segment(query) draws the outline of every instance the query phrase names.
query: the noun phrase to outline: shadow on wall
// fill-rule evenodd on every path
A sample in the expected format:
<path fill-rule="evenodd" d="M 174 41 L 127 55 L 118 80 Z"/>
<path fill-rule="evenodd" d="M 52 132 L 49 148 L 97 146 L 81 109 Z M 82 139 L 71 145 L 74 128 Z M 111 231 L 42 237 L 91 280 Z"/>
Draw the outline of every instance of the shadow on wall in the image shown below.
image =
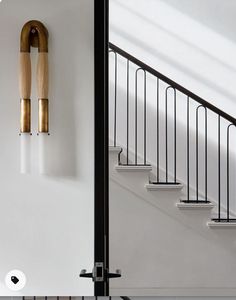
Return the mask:
<path fill-rule="evenodd" d="M 113 25 L 109 26 L 115 33 L 132 42 L 136 45 L 148 52 L 153 56 L 157 56 L 162 60 L 166 62 L 170 65 L 179 70 L 187 74 L 191 77 L 216 90 L 223 95 L 226 96 L 233 101 L 235 99 L 236 93 L 234 94 L 227 90 L 219 86 L 216 81 L 211 81 L 205 78 L 203 78 L 202 73 L 200 76 L 196 71 L 195 73 L 192 69 L 188 68 L 182 64 L 179 63 L 166 55 L 166 54 L 162 53 L 155 48 L 148 45 L 140 39 L 135 37 L 131 34 L 129 34 L 126 32 Z M 234 72 L 236 72 L 235 69 Z"/>
<path fill-rule="evenodd" d="M 89 65 L 84 53 L 91 52 L 89 43 L 80 44 L 76 38 L 72 38 L 68 32 L 73 31 L 76 23 L 78 28 L 78 35 L 82 36 L 86 34 L 83 29 L 85 20 L 82 17 L 78 22 L 78 15 L 77 11 L 68 10 L 64 12 L 68 16 L 64 19 L 64 14 L 54 18 L 54 22 L 56 27 L 60 26 L 60 30 L 50 36 L 50 63 L 51 61 L 50 83 L 54 92 L 50 94 L 50 112 L 52 112 L 50 118 L 50 132 L 51 152 L 49 156 L 49 161 L 48 172 L 49 176 L 66 177 L 73 179 L 79 178 L 79 171 L 83 151 L 81 145 L 86 144 L 85 136 L 80 124 L 83 124 L 83 114 L 86 114 L 90 108 L 86 88 L 88 84 L 87 79 L 91 71 L 92 63 Z M 85 41 L 92 37 L 89 36 L 82 39 Z"/>
<path fill-rule="evenodd" d="M 203 85 L 202 90 L 209 88 L 220 95 L 215 95 L 213 100 L 223 109 L 227 110 L 226 103 L 223 103 L 225 97 L 231 103 L 235 101 L 234 79 L 236 76 L 236 66 L 232 59 L 235 46 L 232 42 L 225 39 L 224 36 L 219 36 L 215 33 L 207 28 L 191 20 L 189 16 L 183 16 L 183 20 L 181 25 L 177 24 L 181 16 L 180 13 L 176 18 L 173 9 L 167 5 L 162 5 L 162 1 L 152 1 L 150 6 L 152 10 L 147 18 L 147 10 L 141 12 L 143 1 L 140 1 L 141 4 L 134 7 L 131 0 L 127 5 L 124 1 L 114 0 L 112 2 L 114 7 L 111 7 L 111 37 L 115 37 L 112 42 L 122 41 L 120 42 L 125 45 L 127 43 L 136 49 L 140 49 L 141 59 L 146 57 L 154 63 L 153 67 L 160 62 L 169 65 L 167 69 L 172 73 L 179 72 L 178 75 L 185 77 L 189 76 L 190 87 L 193 83 L 192 78 Z M 117 25 L 118 15 L 124 12 L 124 24 L 129 18 L 133 18 L 133 25 L 127 25 L 127 28 L 123 25 Z M 173 13 L 173 31 L 170 26 L 170 14 Z M 163 17 L 159 20 L 160 13 L 166 13 L 166 21 Z M 186 31 L 186 26 L 192 29 Z M 230 106 L 228 111 L 232 112 Z M 152 56 L 148 58 L 148 53 Z M 188 80 L 184 85 L 188 85 Z M 142 58 L 143 51 L 145 52 Z"/>
<path fill-rule="evenodd" d="M 175 0 L 160 0 L 167 4 L 172 6 L 178 10 L 185 13 L 190 16 L 197 21 L 200 22 L 216 31 L 218 31 L 221 35 L 225 36 L 231 40 L 236 41 L 236 34 L 232 28 L 235 28 L 236 23 L 235 22 L 235 18 L 236 4 L 235 0 L 230 0 L 224 1 L 224 8 L 222 9 L 222 0 L 200 0 L 196 1 L 182 0 L 177 1 Z"/>
<path fill-rule="evenodd" d="M 175 40 L 181 41 L 181 43 L 183 43 L 187 46 L 196 50 L 201 53 L 208 58 L 223 66 L 228 68 L 233 71 L 236 72 L 236 68 L 229 64 L 223 61 L 217 57 L 209 54 L 209 53 L 195 44 L 192 43 L 192 42 L 185 39 L 181 36 L 181 33 L 178 35 L 171 31 L 149 18 L 126 5 L 122 2 L 118 0 L 113 0 L 114 3 L 127 10 L 133 15 L 146 22 L 153 26 L 162 31 L 166 34 L 171 37 Z M 176 1 L 168 0 L 163 2 L 165 3 L 165 4 L 169 2 L 171 4 L 182 7 L 184 5 L 181 5 L 183 1 Z M 197 13 L 199 10 L 199 1 L 184 1 L 188 3 L 190 9 L 191 7 L 192 9 L 192 5 L 194 2 L 198 9 L 196 9 Z M 113 31 L 113 26 L 111 23 L 111 28 Z M 208 0 L 203 2 L 208 3 Z M 215 16 L 214 14 L 214 18 L 216 18 Z M 163 0 L 158 0 L 161 1 Z"/>
<path fill-rule="evenodd" d="M 77 172 L 76 167 L 77 163 L 76 146 L 76 123 L 75 108 L 76 88 L 77 84 L 76 79 L 76 64 L 75 59 L 78 45 L 77 44 L 76 39 L 71 39 L 67 33 L 71 24 L 67 21 L 70 20 L 75 19 L 76 16 L 70 13 L 70 19 L 57 16 L 54 23 L 61 27 L 59 31 L 61 33 L 60 37 L 51 35 L 49 40 L 50 44 L 50 59 L 51 63 L 50 82 L 56 92 L 50 95 L 50 119 L 51 123 L 50 130 L 50 140 L 52 144 L 49 162 L 48 173 L 50 176 L 69 177 L 77 177 Z M 61 47 L 60 43 L 67 44 L 68 48 L 66 52 L 65 47 Z M 61 61 L 58 61 L 57 57 L 61 57 Z M 51 54 L 56 53 L 56 56 Z"/>

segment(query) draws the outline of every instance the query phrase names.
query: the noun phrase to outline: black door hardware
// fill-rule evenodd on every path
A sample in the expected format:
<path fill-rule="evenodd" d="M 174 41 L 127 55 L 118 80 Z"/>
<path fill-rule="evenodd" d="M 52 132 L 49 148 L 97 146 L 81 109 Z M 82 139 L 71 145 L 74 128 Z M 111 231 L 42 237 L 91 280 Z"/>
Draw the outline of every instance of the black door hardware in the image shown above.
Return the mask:
<path fill-rule="evenodd" d="M 80 276 L 80 277 L 87 278 L 93 278 L 91 279 L 95 282 L 103 282 L 107 280 L 105 279 L 112 278 L 117 278 L 121 277 L 121 271 L 117 269 L 115 273 L 110 273 L 106 270 L 104 268 L 104 264 L 101 262 L 97 262 L 94 267 L 92 273 L 86 273 L 88 272 L 84 269 L 81 271 Z"/>

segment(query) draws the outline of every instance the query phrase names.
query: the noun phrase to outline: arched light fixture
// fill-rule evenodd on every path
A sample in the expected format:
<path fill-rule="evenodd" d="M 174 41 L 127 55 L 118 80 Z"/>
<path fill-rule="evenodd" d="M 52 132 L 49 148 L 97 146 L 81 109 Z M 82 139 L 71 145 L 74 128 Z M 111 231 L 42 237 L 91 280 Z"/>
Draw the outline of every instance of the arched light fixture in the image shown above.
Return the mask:
<path fill-rule="evenodd" d="M 30 147 L 31 125 L 31 65 L 30 50 L 31 46 L 38 48 L 37 79 L 38 107 L 38 133 L 40 140 L 40 155 L 39 159 L 40 167 L 40 172 L 44 173 L 44 143 L 45 135 L 48 135 L 49 129 L 48 97 L 48 32 L 45 26 L 39 21 L 33 20 L 26 23 L 23 27 L 21 32 L 20 47 L 20 74 L 19 78 L 20 98 L 20 115 L 21 113 L 20 122 L 21 144 L 21 172 L 26 173 L 30 171 L 30 162 L 31 158 Z"/>

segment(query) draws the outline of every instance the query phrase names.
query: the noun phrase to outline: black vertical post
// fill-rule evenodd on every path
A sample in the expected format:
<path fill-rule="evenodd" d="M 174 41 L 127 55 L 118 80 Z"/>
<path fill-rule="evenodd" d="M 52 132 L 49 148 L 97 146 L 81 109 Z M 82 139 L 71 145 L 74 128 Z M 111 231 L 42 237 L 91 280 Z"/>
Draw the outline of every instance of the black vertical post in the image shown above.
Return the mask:
<path fill-rule="evenodd" d="M 108 32 L 109 0 L 94 0 L 94 35 L 95 75 L 95 127 L 95 168 L 94 179 L 95 185 L 94 189 L 95 197 L 94 213 L 95 217 L 94 230 L 95 238 L 94 247 L 94 253 L 95 263 L 102 262 L 104 266 L 105 275 L 109 271 L 109 191 L 109 187 L 108 146 L 108 50 Z M 107 296 L 109 293 L 109 279 L 105 276 L 104 277 L 104 281 L 94 283 L 94 292 L 95 296 Z"/>
<path fill-rule="evenodd" d="M 190 127 L 190 109 L 189 105 L 190 100 L 188 95 L 187 100 L 187 197 L 188 203 L 190 200 L 190 168 Z"/>
<path fill-rule="evenodd" d="M 127 159 L 126 163 L 128 166 L 129 162 L 129 60 L 127 60 L 127 151 L 126 155 Z"/>
<path fill-rule="evenodd" d="M 160 151 L 159 146 L 160 142 L 159 129 L 159 121 L 160 123 L 159 116 L 159 78 L 157 78 L 157 82 L 156 99 L 156 103 L 157 109 L 156 113 L 157 117 L 156 129 L 157 133 L 157 146 L 156 144 L 157 150 L 157 158 L 156 156 L 157 162 L 157 169 L 156 182 L 159 183 L 160 179 L 160 166 L 159 162 L 160 160 L 159 156 Z"/>
<path fill-rule="evenodd" d="M 221 118 L 219 114 L 218 116 L 218 218 L 219 222 L 221 218 Z"/>

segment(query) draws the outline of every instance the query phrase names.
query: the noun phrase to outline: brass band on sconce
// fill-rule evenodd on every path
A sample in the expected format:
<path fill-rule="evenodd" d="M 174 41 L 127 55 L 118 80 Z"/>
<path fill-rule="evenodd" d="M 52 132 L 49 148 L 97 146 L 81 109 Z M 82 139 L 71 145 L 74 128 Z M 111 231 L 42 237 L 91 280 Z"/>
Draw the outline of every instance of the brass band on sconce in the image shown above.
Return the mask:
<path fill-rule="evenodd" d="M 38 106 L 38 133 L 48 133 L 49 129 L 49 115 L 48 111 L 49 107 L 48 100 L 48 32 L 45 26 L 39 21 L 32 20 L 26 23 L 23 27 L 21 32 L 20 49 L 20 83 L 19 81 L 21 102 L 20 107 L 21 112 L 20 125 L 20 133 L 31 133 L 31 99 L 30 101 L 31 93 L 31 67 L 30 50 L 31 46 L 38 48 L 37 78 Z"/>

